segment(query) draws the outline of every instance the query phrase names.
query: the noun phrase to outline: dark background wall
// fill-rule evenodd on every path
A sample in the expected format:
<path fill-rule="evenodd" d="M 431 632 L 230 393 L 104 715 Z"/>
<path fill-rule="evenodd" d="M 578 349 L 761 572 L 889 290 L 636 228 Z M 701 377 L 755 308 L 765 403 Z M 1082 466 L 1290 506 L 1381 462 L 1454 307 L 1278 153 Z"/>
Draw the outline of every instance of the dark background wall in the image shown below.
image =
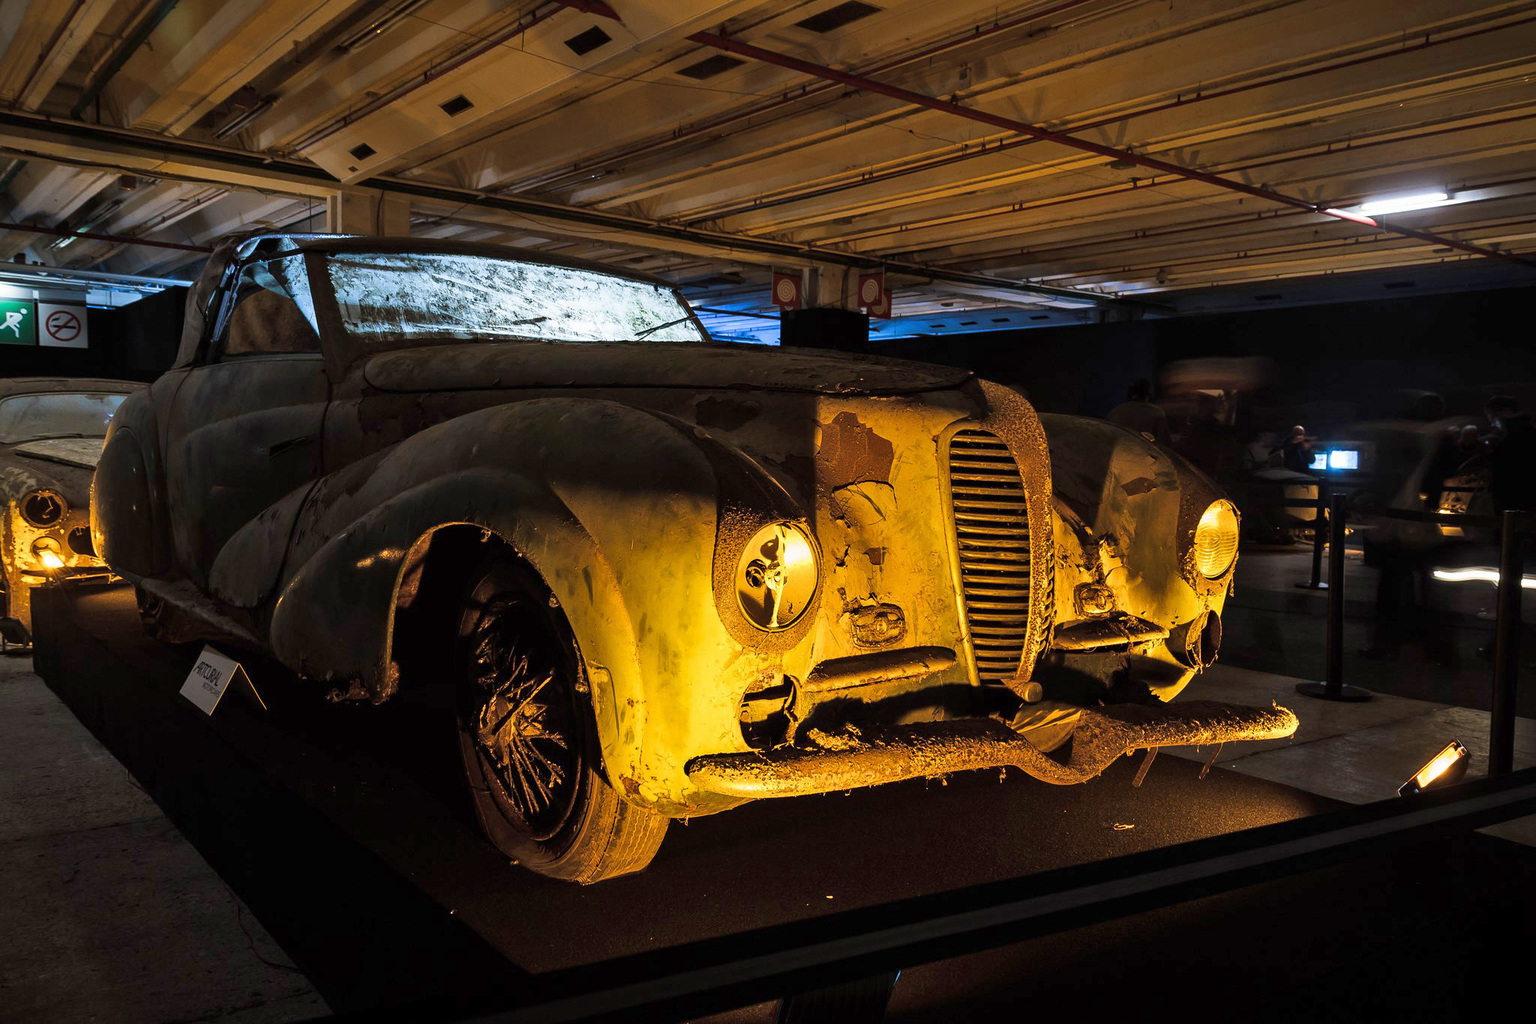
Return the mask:
<path fill-rule="evenodd" d="M 1457 395 L 1504 383 L 1536 381 L 1536 287 L 1268 310 L 871 343 L 877 353 L 968 367 L 985 376 L 1022 388 L 1041 410 L 1101 416 L 1124 398 L 1126 386 L 1139 377 L 1156 381 L 1159 369 L 1172 361 L 1205 357 L 1267 356 L 1278 363 L 1273 397 L 1280 402 L 1330 402 L 1351 406 L 1359 418 L 1397 415 L 1402 388 L 1440 391 L 1455 405 Z"/>
<path fill-rule="evenodd" d="M 1396 415 L 1400 389 L 1435 389 L 1454 401 L 1458 387 L 1468 393 L 1505 383 L 1536 381 L 1536 287 L 1212 315 L 870 342 L 870 352 L 966 367 L 1024 390 L 1041 410 L 1101 416 L 1123 398 L 1128 384 L 1139 377 L 1157 381 L 1159 370 L 1172 361 L 1208 357 L 1263 356 L 1276 360 L 1278 374 L 1271 399 L 1281 405 L 1329 402 L 1348 407 L 1350 418 Z M 0 376 L 55 374 L 151 380 L 171 364 L 178 343 L 185 289 L 171 289 L 117 310 L 90 310 L 91 349 L 84 351 L 0 346 Z"/>
<path fill-rule="evenodd" d="M 95 308 L 87 310 L 90 348 L 79 350 L 42 347 L 0 345 L 0 377 L 31 376 L 102 377 L 133 380 L 152 380 L 171 365 L 179 342 L 181 323 L 187 288 L 170 288 L 123 307 L 108 310 Z"/>

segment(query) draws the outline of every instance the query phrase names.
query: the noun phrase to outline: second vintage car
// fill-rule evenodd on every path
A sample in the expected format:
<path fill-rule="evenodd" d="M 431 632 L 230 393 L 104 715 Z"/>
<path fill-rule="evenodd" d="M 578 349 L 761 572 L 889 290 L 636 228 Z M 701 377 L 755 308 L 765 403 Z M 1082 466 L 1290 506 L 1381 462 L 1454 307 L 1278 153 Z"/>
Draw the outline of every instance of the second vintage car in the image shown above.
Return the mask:
<path fill-rule="evenodd" d="M 89 527 L 88 501 L 93 473 L 111 417 L 126 395 L 143 385 L 114 380 L 33 377 L 0 380 L 0 500 L 4 515 L 0 522 L 0 620 L 0 628 L 9 641 L 27 642 L 30 635 L 31 588 L 69 576 L 108 573 L 93 547 Z"/>
<path fill-rule="evenodd" d="M 462 762 L 482 826 L 499 849 L 538 872 L 588 883 L 650 862 L 671 819 L 716 812 L 755 798 L 812 794 L 984 766 L 1015 765 L 1050 783 L 1082 782 L 1135 748 L 1288 735 L 1297 723 L 1287 710 L 1171 700 L 1217 653 L 1240 527 L 1235 508 L 1174 453 L 1102 421 L 1038 415 L 1020 394 L 956 369 L 846 355 L 712 343 L 678 292 L 658 279 L 492 247 L 406 240 L 262 235 L 220 247 L 191 294 L 177 365 L 117 413 L 95 478 L 94 536 L 108 563 L 138 586 L 145 622 L 168 638 L 216 637 L 264 650 L 338 699 L 384 702 L 405 687 L 454 686 Z"/>

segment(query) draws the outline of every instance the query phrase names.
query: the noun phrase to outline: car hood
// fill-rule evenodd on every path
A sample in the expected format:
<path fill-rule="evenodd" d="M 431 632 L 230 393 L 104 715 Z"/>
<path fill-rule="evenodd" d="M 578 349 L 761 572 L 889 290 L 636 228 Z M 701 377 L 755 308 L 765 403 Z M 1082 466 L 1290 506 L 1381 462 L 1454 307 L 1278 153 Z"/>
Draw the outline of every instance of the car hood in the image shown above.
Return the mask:
<path fill-rule="evenodd" d="M 40 489 L 53 489 L 63 495 L 71 506 L 83 507 L 88 503 L 93 467 L 79 465 L 61 458 L 44 457 L 34 453 L 23 452 L 24 448 L 53 442 L 28 442 L 17 446 L 0 446 L 0 508 L 9 502 L 18 501 L 33 491 Z M 99 453 L 102 443 L 100 438 L 92 439 Z M 57 439 L 61 442 L 76 443 L 81 439 Z"/>
<path fill-rule="evenodd" d="M 100 458 L 105 438 L 99 437 L 81 438 L 54 438 L 27 442 L 17 445 L 13 450 L 15 454 L 74 467 L 94 470 Z"/>
<path fill-rule="evenodd" d="M 971 378 L 970 371 L 899 360 L 803 350 L 666 343 L 581 343 L 505 342 L 440 345 L 381 353 L 367 360 L 362 373 L 370 386 L 389 392 L 420 392 L 516 388 L 621 387 L 685 387 L 693 389 L 750 389 L 836 395 L 881 395 L 908 394 L 952 388 Z"/>

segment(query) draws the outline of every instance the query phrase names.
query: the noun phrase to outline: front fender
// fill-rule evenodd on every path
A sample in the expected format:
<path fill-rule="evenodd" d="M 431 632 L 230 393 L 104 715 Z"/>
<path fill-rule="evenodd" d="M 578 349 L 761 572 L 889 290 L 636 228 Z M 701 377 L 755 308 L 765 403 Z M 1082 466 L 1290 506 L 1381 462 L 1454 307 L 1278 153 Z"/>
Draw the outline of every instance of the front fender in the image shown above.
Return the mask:
<path fill-rule="evenodd" d="M 1084 584 L 1104 584 L 1113 592 L 1117 609 L 1175 634 L 1207 610 L 1220 614 L 1233 569 L 1216 579 L 1207 579 L 1193 567 L 1193 535 L 1202 511 L 1222 494 L 1209 479 L 1169 449 L 1107 422 L 1072 416 L 1041 415 L 1050 443 L 1057 510 L 1056 541 L 1058 626 L 1069 625 L 1082 616 L 1077 591 Z M 1189 678 L 1187 672 L 1182 681 L 1166 689 L 1169 696 Z"/>
<path fill-rule="evenodd" d="M 722 490 L 719 452 L 691 425 L 619 403 L 577 399 L 541 399 L 480 410 L 425 430 L 380 454 L 321 480 L 304 503 L 270 621 L 270 643 L 279 660 L 308 677 L 329 680 L 352 695 L 384 700 L 396 685 L 389 672 L 394 610 L 407 555 L 422 538 L 445 526 L 468 523 L 501 537 L 539 573 L 567 616 L 591 678 L 596 721 L 608 777 L 631 798 L 677 814 L 696 811 L 682 766 L 690 751 L 734 749 L 742 744 L 736 717 L 740 694 L 754 681 L 777 673 L 780 654 L 744 651 L 723 624 L 711 579 Z"/>

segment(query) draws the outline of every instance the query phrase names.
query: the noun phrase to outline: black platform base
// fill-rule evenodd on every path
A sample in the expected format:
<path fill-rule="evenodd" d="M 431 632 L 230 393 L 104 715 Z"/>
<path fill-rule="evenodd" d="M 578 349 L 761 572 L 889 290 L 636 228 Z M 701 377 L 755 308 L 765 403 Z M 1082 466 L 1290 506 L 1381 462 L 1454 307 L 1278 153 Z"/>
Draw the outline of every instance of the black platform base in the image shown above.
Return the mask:
<path fill-rule="evenodd" d="M 130 591 L 49 591 L 34 602 L 40 674 L 166 811 L 338 1010 L 442 1019 L 518 1000 L 535 975 L 563 967 L 1132 852 L 1312 814 L 1336 806 L 1332 801 L 1216 768 L 1202 783 L 1196 762 L 1159 757 L 1141 789 L 1130 786 L 1136 765 L 1126 758 L 1086 787 L 1051 787 L 1013 773 L 980 772 L 835 796 L 763 802 L 672 829 L 655 863 L 645 873 L 581 889 L 512 867 L 478 836 L 460 791 L 449 710 L 430 694 L 411 694 L 382 707 L 327 706 L 313 689 L 267 662 L 246 661 L 271 710 L 227 700 L 210 720 L 177 693 L 198 650 L 154 643 L 140 631 Z M 1053 1008 L 1092 1020 L 1197 1005 L 1248 1020 L 1457 1019 L 1484 996 L 1517 985 L 1536 915 L 1536 854 L 1501 840 L 1470 835 L 1037 940 L 904 971 L 886 1017 L 891 1021 L 1019 1019 L 1029 1009 Z M 724 1014 L 721 1020 L 769 1024 L 772 1006 Z"/>
<path fill-rule="evenodd" d="M 1372 699 L 1373 695 L 1372 691 L 1347 684 L 1340 684 L 1332 689 L 1327 682 L 1308 681 L 1296 684 L 1296 691 L 1300 694 L 1313 698 L 1344 702 L 1363 702 Z"/>

